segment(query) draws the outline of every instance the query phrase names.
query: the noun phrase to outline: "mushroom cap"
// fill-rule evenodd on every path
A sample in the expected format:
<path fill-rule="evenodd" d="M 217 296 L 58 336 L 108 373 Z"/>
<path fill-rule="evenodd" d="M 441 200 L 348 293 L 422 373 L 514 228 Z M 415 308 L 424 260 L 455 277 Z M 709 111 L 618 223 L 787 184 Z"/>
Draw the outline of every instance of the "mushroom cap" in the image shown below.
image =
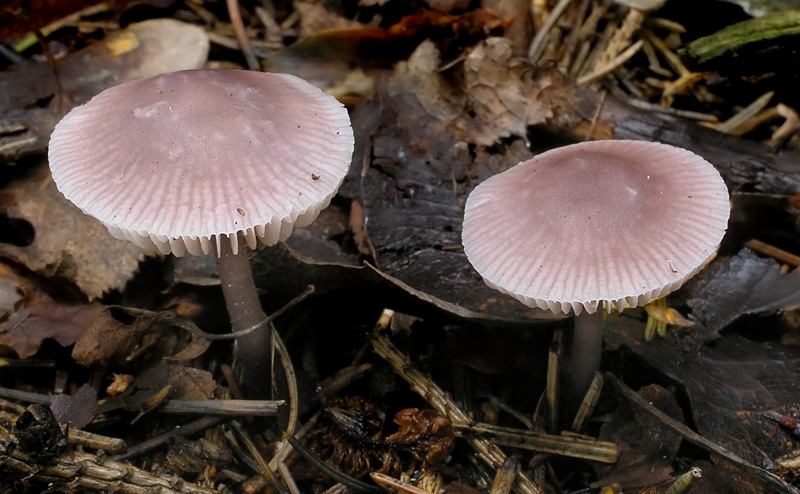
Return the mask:
<path fill-rule="evenodd" d="M 476 187 L 466 202 L 463 232 L 463 244 L 467 257 L 489 286 L 516 298 L 526 305 L 561 313 L 595 312 L 603 301 L 621 311 L 626 301 L 632 308 L 663 296 L 679 287 L 712 259 L 725 233 L 730 210 L 727 188 L 717 170 L 702 158 L 686 150 L 663 144 L 638 141 L 597 141 L 576 144 L 548 151 L 490 178 Z"/>
<path fill-rule="evenodd" d="M 290 75 L 234 70 L 190 70 L 128 82 L 102 92 L 82 106 L 74 108 L 56 127 L 50 139 L 49 160 L 53 178 L 60 191 L 84 212 L 102 221 L 115 237 L 131 240 L 140 246 L 178 255 L 208 253 L 212 238 L 229 237 L 233 251 L 237 253 L 239 233 L 250 247 L 256 247 L 258 239 L 267 246 L 288 238 L 294 226 L 307 226 L 333 198 L 350 165 L 354 139 L 347 110 L 336 100 L 305 81 Z"/>

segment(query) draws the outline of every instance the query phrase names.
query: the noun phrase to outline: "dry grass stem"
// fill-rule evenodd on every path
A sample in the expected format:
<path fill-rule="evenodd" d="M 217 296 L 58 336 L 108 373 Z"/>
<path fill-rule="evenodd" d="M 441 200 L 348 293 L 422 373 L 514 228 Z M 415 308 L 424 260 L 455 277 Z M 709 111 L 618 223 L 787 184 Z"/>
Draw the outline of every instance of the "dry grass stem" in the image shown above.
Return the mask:
<path fill-rule="evenodd" d="M 613 463 L 617 461 L 619 452 L 616 444 L 578 437 L 554 435 L 533 431 L 503 427 L 483 423 L 469 424 L 461 422 L 453 424 L 457 431 L 468 432 L 472 435 L 485 436 L 498 445 L 523 449 L 605 463 Z"/>
<path fill-rule="evenodd" d="M 605 65 L 600 66 L 594 71 L 588 74 L 579 77 L 577 83 L 580 85 L 588 85 L 596 82 L 620 67 L 637 53 L 642 48 L 644 41 L 642 40 L 638 40 L 613 59 L 609 60 Z"/>

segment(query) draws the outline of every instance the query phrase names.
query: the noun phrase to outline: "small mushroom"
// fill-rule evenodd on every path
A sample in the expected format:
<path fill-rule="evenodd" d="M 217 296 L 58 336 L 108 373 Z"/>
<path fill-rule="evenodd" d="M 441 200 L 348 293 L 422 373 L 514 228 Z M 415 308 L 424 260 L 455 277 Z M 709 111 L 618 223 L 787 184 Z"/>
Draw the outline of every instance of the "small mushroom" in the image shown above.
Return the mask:
<path fill-rule="evenodd" d="M 726 230 L 730 209 L 727 189 L 717 170 L 702 158 L 686 150 L 658 143 L 620 140 L 579 143 L 545 152 L 481 183 L 470 195 L 465 206 L 463 241 L 466 256 L 488 285 L 512 296 L 528 306 L 576 316 L 571 341 L 567 401 L 574 406 L 585 394 L 600 363 L 602 340 L 602 308 L 622 310 L 625 304 L 635 307 L 674 291 L 712 260 Z"/>
<path fill-rule="evenodd" d="M 339 102 L 299 78 L 290 75 L 231 70 L 200 70 L 177 72 L 125 83 L 104 91 L 63 118 L 51 136 L 49 151 L 50 171 L 59 190 L 83 211 L 104 223 L 114 236 L 163 253 L 200 255 L 215 249 L 221 284 L 235 332 L 262 325 L 265 320 L 243 244 L 255 249 L 259 242 L 270 246 L 289 237 L 293 228 L 309 225 L 333 198 L 350 165 L 354 141 L 348 113 Z M 265 398 L 269 387 L 269 329 L 263 327 L 237 339 L 248 395 L 254 398 Z"/>

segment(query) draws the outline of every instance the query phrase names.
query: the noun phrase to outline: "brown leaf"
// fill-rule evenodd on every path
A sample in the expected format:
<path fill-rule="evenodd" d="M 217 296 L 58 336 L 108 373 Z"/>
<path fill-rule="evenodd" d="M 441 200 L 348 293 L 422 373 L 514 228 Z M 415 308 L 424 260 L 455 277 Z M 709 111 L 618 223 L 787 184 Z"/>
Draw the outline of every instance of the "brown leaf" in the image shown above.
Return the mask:
<path fill-rule="evenodd" d="M 62 305 L 38 291 L 25 296 L 17 305 L 17 310 L 12 313 L 6 321 L 0 323 L 0 345 L 14 350 L 20 358 L 27 358 L 35 354 L 45 339 L 53 339 L 63 346 L 73 345 L 87 330 L 105 328 L 116 322 L 100 304 L 82 305 Z"/>
<path fill-rule="evenodd" d="M 100 222 L 84 214 L 61 195 L 50 178 L 48 169 L 42 166 L 37 172 L 26 178 L 15 182 L 0 192 L 0 213 L 10 221 L 29 225 L 33 232 L 33 239 L 26 245 L 15 245 L 8 243 L 0 243 L 0 255 L 26 266 L 31 270 L 43 276 L 63 279 L 76 285 L 92 300 L 113 289 L 121 289 L 137 270 L 139 261 L 143 258 L 142 250 L 129 242 L 114 239 Z M 26 244 L 28 239 L 21 239 L 17 244 Z"/>
<path fill-rule="evenodd" d="M 51 409 L 60 424 L 69 424 L 70 427 L 81 428 L 87 425 L 93 420 L 97 403 L 97 393 L 89 384 L 83 384 L 73 396 L 60 394 L 51 396 Z"/>
<path fill-rule="evenodd" d="M 455 124 L 464 134 L 458 137 L 466 141 L 484 145 L 491 145 L 503 138 L 526 135 L 528 126 L 543 123 L 552 116 L 552 110 L 541 99 L 542 88 L 533 82 L 533 69 L 525 60 L 513 57 L 512 46 L 506 38 L 488 38 L 485 42 L 477 44 L 469 53 L 464 62 L 464 76 L 463 89 L 468 99 L 468 113 L 462 113 Z"/>
<path fill-rule="evenodd" d="M 168 337 L 175 337 L 175 332 L 165 331 L 170 325 L 170 317 L 161 313 L 132 309 L 103 306 L 96 306 L 104 316 L 102 323 L 92 324 L 77 340 L 72 352 L 73 359 L 81 365 L 88 367 L 115 365 L 135 360 L 139 356 L 148 352 L 164 355 L 170 355 L 175 345 L 174 338 L 167 341 Z M 113 317 L 111 313 L 113 309 L 122 311 L 125 315 L 124 319 L 133 319 L 128 325 Z"/>

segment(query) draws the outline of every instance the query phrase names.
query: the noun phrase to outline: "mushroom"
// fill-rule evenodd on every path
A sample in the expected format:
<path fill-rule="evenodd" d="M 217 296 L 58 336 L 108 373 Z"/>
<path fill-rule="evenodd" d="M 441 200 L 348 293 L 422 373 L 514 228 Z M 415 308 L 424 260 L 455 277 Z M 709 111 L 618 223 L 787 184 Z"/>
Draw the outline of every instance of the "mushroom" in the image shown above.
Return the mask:
<path fill-rule="evenodd" d="M 568 356 L 567 402 L 574 406 L 584 396 L 600 363 L 603 325 L 602 308 L 622 310 L 625 304 L 635 307 L 674 291 L 712 260 L 726 230 L 730 209 L 727 189 L 717 170 L 704 159 L 686 150 L 658 143 L 619 140 L 586 142 L 550 150 L 492 177 L 476 187 L 466 202 L 462 239 L 467 258 L 488 285 L 532 307 L 576 316 Z"/>
<path fill-rule="evenodd" d="M 196 70 L 170 73 L 125 83 L 108 89 L 66 115 L 56 127 L 50 139 L 49 161 L 53 179 L 62 194 L 87 214 L 99 219 L 116 238 L 129 240 L 144 248 L 178 256 L 205 254 L 214 249 L 222 287 L 234 332 L 258 328 L 236 339 L 249 397 L 265 398 L 269 387 L 269 334 L 243 244 L 255 249 L 258 242 L 270 246 L 289 237 L 293 228 L 309 225 L 334 197 L 350 165 L 354 139 L 347 111 L 339 102 L 299 78 L 290 75 L 234 70 Z"/>

